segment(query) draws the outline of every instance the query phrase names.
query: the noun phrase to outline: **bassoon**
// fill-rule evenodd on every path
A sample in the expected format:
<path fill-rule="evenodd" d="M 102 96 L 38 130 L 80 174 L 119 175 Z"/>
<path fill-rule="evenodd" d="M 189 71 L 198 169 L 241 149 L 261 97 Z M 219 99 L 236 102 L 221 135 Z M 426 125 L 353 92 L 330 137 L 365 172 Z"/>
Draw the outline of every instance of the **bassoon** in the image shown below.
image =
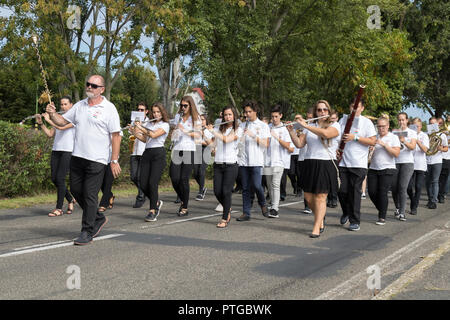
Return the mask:
<path fill-rule="evenodd" d="M 351 114 L 350 115 L 347 119 L 346 125 L 343 132 L 342 136 L 349 133 L 351 129 L 354 118 L 365 87 L 364 85 L 360 85 L 359 88 L 358 92 L 353 105 L 353 109 Z M 337 157 L 338 163 L 342 158 L 343 154 L 346 143 L 342 138 L 339 147 L 337 151 Z"/>

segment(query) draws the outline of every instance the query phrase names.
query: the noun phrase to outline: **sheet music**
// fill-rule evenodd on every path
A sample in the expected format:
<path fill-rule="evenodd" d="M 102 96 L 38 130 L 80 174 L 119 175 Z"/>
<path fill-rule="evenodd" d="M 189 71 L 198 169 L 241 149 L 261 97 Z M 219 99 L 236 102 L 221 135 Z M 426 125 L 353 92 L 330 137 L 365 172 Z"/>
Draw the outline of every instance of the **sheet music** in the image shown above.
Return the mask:
<path fill-rule="evenodd" d="M 139 118 L 140 122 L 142 122 L 145 118 L 145 112 L 133 111 L 132 110 L 131 117 L 131 123 L 133 124 L 137 117 Z"/>

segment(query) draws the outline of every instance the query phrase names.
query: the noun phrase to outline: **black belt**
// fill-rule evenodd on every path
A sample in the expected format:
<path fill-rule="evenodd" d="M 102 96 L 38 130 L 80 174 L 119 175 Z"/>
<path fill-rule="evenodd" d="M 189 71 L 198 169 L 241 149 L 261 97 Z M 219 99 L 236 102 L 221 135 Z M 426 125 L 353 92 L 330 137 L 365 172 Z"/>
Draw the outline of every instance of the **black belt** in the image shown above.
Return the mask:
<path fill-rule="evenodd" d="M 220 165 L 227 165 L 225 166 L 237 165 L 237 162 L 232 163 L 222 162 L 215 162 L 215 164 Z"/>

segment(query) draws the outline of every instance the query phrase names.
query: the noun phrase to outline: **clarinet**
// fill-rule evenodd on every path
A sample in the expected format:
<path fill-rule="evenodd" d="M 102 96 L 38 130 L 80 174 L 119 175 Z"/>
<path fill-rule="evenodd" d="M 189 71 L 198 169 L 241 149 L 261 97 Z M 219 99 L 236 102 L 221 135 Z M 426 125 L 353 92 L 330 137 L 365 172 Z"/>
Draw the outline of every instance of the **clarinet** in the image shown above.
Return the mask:
<path fill-rule="evenodd" d="M 348 117 L 344 131 L 342 135 L 347 134 L 349 133 L 352 126 L 353 121 L 361 98 L 365 87 L 364 85 L 360 85 L 359 88 L 357 96 L 353 105 L 353 110 L 350 116 Z M 342 158 L 346 142 L 341 139 L 341 141 L 339 147 L 337 151 L 337 158 L 338 164 Z"/>

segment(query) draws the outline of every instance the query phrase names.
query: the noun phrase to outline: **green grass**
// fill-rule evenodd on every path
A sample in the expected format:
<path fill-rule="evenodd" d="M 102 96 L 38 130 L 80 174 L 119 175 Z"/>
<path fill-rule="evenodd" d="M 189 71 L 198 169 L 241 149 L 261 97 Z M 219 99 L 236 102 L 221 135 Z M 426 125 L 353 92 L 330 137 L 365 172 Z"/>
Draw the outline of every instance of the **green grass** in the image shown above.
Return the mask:
<path fill-rule="evenodd" d="M 30 196 L 11 198 L 6 198 L 0 199 L 0 210 L 9 209 L 16 209 L 25 207 L 29 207 L 46 204 L 56 203 L 56 192 L 49 192 L 36 195 Z M 127 183 L 127 184 L 118 185 L 114 185 L 112 189 L 114 195 L 118 198 L 131 197 L 136 195 L 137 191 L 135 186 Z M 160 185 L 159 192 L 175 192 L 170 182 L 167 182 Z M 195 180 L 191 180 L 190 183 L 192 189 L 191 192 L 197 192 L 198 185 Z M 211 180 L 205 180 L 205 186 L 211 190 L 213 185 Z M 100 191 L 99 196 L 99 200 L 102 193 Z"/>

